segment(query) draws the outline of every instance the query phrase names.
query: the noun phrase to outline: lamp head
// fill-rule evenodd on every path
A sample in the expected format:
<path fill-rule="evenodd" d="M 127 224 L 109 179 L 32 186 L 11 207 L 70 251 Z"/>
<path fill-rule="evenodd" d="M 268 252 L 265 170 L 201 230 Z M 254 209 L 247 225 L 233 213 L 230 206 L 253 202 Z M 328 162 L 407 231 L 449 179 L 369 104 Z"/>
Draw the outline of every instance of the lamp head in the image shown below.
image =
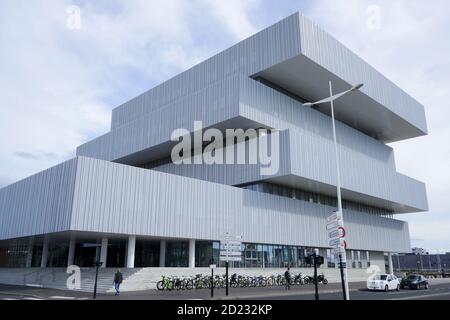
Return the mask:
<path fill-rule="evenodd" d="M 356 85 L 351 88 L 351 91 L 356 91 L 360 89 L 362 87 L 363 87 L 364 84 L 362 83 L 357 85 Z"/>
<path fill-rule="evenodd" d="M 315 104 L 308 102 L 306 103 L 304 103 L 303 106 L 307 107 L 311 107 Z"/>

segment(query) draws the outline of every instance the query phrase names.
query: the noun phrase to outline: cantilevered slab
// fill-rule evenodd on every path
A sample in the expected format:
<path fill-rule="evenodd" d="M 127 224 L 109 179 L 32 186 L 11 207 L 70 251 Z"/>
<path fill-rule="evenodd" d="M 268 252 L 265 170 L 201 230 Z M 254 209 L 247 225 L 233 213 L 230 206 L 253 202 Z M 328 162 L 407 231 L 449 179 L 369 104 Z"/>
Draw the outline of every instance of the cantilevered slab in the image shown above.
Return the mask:
<path fill-rule="evenodd" d="M 364 87 L 358 92 L 352 93 L 336 101 L 335 106 L 335 113 L 337 119 L 383 142 L 388 143 L 420 136 L 427 134 L 427 128 L 423 106 L 346 47 L 301 14 L 298 14 L 301 54 L 256 73 L 252 77 L 261 77 L 290 92 L 309 101 L 316 101 L 329 96 L 329 81 L 332 80 L 333 88 L 335 93 L 343 91 L 358 83 L 364 83 Z M 318 105 L 318 110 L 330 115 L 330 105 Z"/>

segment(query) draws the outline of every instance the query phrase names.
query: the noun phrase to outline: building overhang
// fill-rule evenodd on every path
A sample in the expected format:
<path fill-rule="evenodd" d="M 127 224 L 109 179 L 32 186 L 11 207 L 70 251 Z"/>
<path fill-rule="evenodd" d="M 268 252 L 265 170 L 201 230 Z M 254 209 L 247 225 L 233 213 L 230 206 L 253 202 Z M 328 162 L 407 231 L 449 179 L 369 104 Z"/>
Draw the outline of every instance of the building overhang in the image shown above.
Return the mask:
<path fill-rule="evenodd" d="M 390 108 L 370 97 L 371 85 L 366 83 L 359 91 L 352 92 L 335 101 L 334 105 L 336 119 L 384 143 L 389 143 L 426 135 L 428 129 L 419 121 L 414 121 L 396 113 Z M 332 81 L 333 93 L 337 93 L 347 90 L 356 83 L 350 83 L 312 60 L 304 54 L 295 57 L 272 66 L 253 75 L 253 78 L 262 78 L 309 102 L 317 101 L 329 96 L 329 81 Z M 330 103 L 313 107 L 321 112 L 331 116 Z M 412 116 L 416 113 L 423 114 L 423 107 L 412 104 L 410 109 Z"/>

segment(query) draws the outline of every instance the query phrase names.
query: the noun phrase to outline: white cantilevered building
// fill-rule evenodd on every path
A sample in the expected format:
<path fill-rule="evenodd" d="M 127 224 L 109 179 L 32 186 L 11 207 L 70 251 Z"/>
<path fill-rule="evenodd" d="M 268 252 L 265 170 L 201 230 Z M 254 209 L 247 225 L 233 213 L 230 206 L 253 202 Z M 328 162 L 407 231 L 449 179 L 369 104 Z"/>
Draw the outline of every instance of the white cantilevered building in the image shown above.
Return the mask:
<path fill-rule="evenodd" d="M 424 107 L 347 48 L 300 13 L 296 13 L 112 110 L 111 128 L 109 132 L 78 147 L 75 158 L 0 189 L 0 267 L 62 267 L 73 264 L 90 267 L 99 259 L 109 267 L 207 267 L 213 257 L 218 262 L 219 243 L 227 232 L 242 236 L 243 247 L 242 260 L 234 266 L 254 268 L 302 267 L 307 252 L 317 248 L 326 258 L 326 267 L 335 267 L 325 228 L 327 216 L 336 210 L 336 175 L 331 120 L 329 106 L 307 107 L 303 103 L 328 97 L 328 82 L 332 81 L 336 93 L 342 91 L 357 83 L 365 83 L 361 90 L 347 95 L 335 103 L 336 125 L 342 180 L 343 213 L 347 231 L 348 267 L 365 268 L 374 260 L 382 261 L 385 253 L 411 251 L 408 224 L 396 218 L 403 213 L 427 211 L 428 207 L 424 183 L 397 172 L 393 150 L 387 143 L 427 135 Z M 272 132 L 277 132 L 279 156 L 276 172 L 263 175 L 259 164 L 173 164 L 170 154 L 177 143 L 170 138 L 178 128 L 186 128 L 193 137 L 211 127 L 224 132 L 228 129 L 254 129 L 261 133 L 266 129 L 269 134 L 255 138 L 271 140 Z M 250 139 L 235 143 L 247 147 Z M 196 121 L 201 121 L 203 128 L 193 128 Z"/>

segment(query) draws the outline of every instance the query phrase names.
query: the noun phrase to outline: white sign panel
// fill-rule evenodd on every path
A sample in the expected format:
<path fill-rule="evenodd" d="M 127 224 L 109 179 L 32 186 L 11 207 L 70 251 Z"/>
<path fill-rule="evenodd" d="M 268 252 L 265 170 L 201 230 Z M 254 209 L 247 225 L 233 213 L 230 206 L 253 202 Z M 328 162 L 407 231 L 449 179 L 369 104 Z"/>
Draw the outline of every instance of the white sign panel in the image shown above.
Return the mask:
<path fill-rule="evenodd" d="M 337 213 L 335 213 L 327 217 L 327 222 L 331 222 L 337 220 L 339 219 L 337 218 L 339 218 Z"/>
<path fill-rule="evenodd" d="M 242 261 L 242 260 L 241 256 L 237 257 L 237 256 L 228 257 L 228 258 L 225 256 L 220 256 L 220 261 Z"/>
<path fill-rule="evenodd" d="M 241 256 L 241 251 L 221 251 L 220 254 L 220 256 Z"/>

